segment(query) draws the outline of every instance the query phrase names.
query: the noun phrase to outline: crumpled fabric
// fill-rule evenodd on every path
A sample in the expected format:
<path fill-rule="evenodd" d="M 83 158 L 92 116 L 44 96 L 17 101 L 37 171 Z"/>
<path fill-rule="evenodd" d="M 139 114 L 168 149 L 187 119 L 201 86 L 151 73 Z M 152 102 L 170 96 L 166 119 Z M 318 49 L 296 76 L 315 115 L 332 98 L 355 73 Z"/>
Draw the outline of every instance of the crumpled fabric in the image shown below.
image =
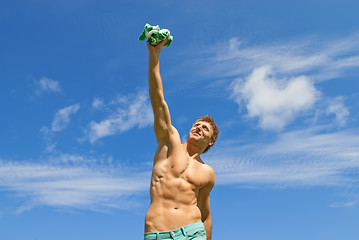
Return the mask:
<path fill-rule="evenodd" d="M 153 46 L 155 46 L 164 40 L 168 37 L 169 38 L 167 42 L 164 45 L 164 47 L 168 47 L 171 43 L 173 40 L 173 36 L 170 35 L 170 31 L 167 29 L 163 29 L 158 26 L 159 25 L 153 26 L 151 26 L 151 25 L 147 23 L 145 26 L 143 31 L 139 38 L 140 41 L 144 41 L 144 40 L 148 39 L 147 42 Z"/>

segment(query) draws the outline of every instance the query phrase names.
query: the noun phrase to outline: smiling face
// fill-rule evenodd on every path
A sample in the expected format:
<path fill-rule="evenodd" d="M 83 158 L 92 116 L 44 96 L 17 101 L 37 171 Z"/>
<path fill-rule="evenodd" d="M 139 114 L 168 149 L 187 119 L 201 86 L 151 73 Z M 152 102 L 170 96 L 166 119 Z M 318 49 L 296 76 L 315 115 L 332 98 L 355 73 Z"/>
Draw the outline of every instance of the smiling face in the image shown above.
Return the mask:
<path fill-rule="evenodd" d="M 191 141 L 195 141 L 197 145 L 206 147 L 210 145 L 213 145 L 214 143 L 212 136 L 213 134 L 213 128 L 209 122 L 203 121 L 196 121 L 193 125 L 189 133 L 188 140 Z"/>

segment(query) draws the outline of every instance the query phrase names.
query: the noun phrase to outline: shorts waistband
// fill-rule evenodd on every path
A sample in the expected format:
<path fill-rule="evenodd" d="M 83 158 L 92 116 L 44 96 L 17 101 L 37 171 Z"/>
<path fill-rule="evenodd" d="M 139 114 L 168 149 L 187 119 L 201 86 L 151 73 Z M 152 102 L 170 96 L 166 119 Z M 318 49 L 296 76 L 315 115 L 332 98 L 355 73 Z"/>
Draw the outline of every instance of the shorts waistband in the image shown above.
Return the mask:
<path fill-rule="evenodd" d="M 203 222 L 197 222 L 190 224 L 170 231 L 158 232 L 148 232 L 144 234 L 146 238 L 147 237 L 152 237 L 148 239 L 154 239 L 171 238 L 175 235 L 181 234 L 186 235 L 186 232 L 194 230 L 201 228 L 204 228 Z"/>

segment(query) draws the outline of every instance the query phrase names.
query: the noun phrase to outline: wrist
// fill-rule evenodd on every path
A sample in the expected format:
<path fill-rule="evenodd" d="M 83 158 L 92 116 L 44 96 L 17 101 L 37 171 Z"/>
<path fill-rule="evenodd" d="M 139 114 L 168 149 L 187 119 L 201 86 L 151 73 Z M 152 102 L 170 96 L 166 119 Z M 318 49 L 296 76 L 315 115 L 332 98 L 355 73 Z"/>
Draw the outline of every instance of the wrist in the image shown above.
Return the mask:
<path fill-rule="evenodd" d="M 148 56 L 149 57 L 149 61 L 151 62 L 158 63 L 159 61 L 159 54 L 153 53 L 150 52 Z"/>

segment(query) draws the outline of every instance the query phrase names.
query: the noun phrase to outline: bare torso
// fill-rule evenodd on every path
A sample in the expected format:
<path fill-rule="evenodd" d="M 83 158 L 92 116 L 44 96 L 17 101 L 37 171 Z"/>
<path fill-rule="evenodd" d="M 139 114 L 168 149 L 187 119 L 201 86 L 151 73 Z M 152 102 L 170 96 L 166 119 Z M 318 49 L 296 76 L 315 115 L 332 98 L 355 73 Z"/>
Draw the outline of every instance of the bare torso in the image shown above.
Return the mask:
<path fill-rule="evenodd" d="M 169 231 L 192 223 L 201 221 L 201 212 L 197 205 L 197 198 L 199 189 L 207 184 L 210 180 L 210 176 L 212 169 L 207 165 L 203 163 L 201 159 L 195 159 L 190 156 L 181 143 L 177 130 L 169 143 L 164 142 L 159 144 L 154 157 L 154 162 L 151 180 L 150 192 L 151 200 L 150 206 L 145 218 L 145 232 L 152 232 Z"/>

